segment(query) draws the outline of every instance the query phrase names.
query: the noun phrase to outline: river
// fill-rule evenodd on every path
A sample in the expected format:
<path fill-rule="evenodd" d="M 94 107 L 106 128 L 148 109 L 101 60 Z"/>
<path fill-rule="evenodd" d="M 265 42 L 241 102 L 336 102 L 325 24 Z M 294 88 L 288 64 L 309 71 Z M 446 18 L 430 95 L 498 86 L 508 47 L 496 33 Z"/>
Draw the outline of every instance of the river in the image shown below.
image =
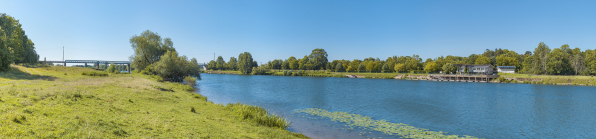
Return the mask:
<path fill-rule="evenodd" d="M 596 137 L 596 87 L 519 84 L 447 82 L 382 79 L 315 77 L 261 76 L 214 74 L 202 74 L 202 80 L 198 81 L 197 92 L 207 97 L 209 101 L 222 104 L 239 102 L 264 107 L 269 111 L 282 116 L 292 122 L 288 130 L 294 132 L 302 133 L 313 138 L 400 138 L 395 135 L 386 135 L 381 132 L 349 128 L 346 124 L 302 113 L 294 113 L 295 110 L 310 108 L 319 108 L 331 111 L 340 111 L 367 116 L 377 120 L 383 119 L 395 123 L 404 123 L 419 128 L 424 128 L 433 131 L 442 131 L 457 135 L 468 135 L 483 138 L 585 138 Z"/>

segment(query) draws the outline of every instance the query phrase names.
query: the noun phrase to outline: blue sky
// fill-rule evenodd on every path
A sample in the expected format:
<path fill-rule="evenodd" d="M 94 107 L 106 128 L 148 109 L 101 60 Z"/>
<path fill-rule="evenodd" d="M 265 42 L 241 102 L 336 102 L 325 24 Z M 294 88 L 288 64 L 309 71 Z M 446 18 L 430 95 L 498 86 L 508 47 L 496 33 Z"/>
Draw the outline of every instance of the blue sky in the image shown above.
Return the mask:
<path fill-rule="evenodd" d="M 417 54 L 426 59 L 444 55 L 467 56 L 474 53 L 481 53 L 486 49 L 500 48 L 513 50 L 519 53 L 533 51 L 539 42 L 544 42 L 553 49 L 567 43 L 573 48 L 577 47 L 583 49 L 596 49 L 596 16 L 595 1 L 410 1 L 403 0 L 351 1 L 304 0 L 284 1 L 277 0 L 223 1 L 24 1 L 10 1 L 0 0 L 0 13 L 6 13 L 19 20 L 27 34 L 36 45 L 40 57 L 45 57 L 49 60 L 62 60 L 62 46 L 66 47 L 65 59 L 122 60 L 127 60 L 133 52 L 129 42 L 130 37 L 137 35 L 147 29 L 173 40 L 174 46 L 181 55 L 197 58 L 199 62 L 207 62 L 213 59 L 213 54 L 223 56 L 226 61 L 232 56 L 236 57 L 243 52 L 250 52 L 255 60 L 264 62 L 275 59 L 286 59 L 290 56 L 302 57 L 309 54 L 314 48 L 323 48 L 328 52 L 330 60 L 339 59 L 362 59 L 368 57 L 378 57 L 382 59 L 395 55 L 408 55 Z"/>

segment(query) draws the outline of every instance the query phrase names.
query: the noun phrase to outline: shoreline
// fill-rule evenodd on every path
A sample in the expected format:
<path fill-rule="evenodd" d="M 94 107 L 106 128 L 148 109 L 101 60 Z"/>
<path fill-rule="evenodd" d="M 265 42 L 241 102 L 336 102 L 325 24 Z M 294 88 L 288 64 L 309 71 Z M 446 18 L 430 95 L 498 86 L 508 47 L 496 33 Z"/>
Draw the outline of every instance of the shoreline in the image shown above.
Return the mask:
<path fill-rule="evenodd" d="M 596 77 L 590 76 L 571 76 L 549 75 L 538 75 L 516 74 L 502 74 L 499 79 L 494 79 L 488 82 L 484 81 L 478 81 L 484 83 L 509 83 L 526 84 L 549 85 L 556 85 L 579 86 L 596 86 Z M 360 78 L 383 79 L 393 79 L 410 80 L 431 81 L 442 81 L 440 80 L 435 80 L 429 79 L 428 74 L 421 74 L 399 73 L 348 73 L 348 74 L 333 72 L 317 72 L 309 71 L 300 76 L 317 77 L 325 77 L 348 78 Z M 211 74 L 229 74 L 244 75 L 238 72 L 240 71 L 204 71 L 204 73 Z M 277 76 L 284 76 L 283 72 L 272 72 L 266 75 Z M 472 81 L 446 80 L 441 80 L 443 81 L 456 82 L 474 82 Z"/>

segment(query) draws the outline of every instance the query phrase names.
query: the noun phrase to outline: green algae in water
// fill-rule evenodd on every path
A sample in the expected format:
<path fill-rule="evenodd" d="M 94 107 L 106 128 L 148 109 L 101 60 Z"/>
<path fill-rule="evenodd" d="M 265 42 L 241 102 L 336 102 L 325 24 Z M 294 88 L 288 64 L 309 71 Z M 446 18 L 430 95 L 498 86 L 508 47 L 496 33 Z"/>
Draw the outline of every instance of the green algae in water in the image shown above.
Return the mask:
<path fill-rule="evenodd" d="M 428 129 L 418 128 L 411 126 L 407 124 L 399 123 L 394 123 L 388 122 L 384 119 L 380 120 L 374 120 L 369 117 L 356 114 L 350 114 L 346 112 L 329 112 L 329 111 L 317 108 L 307 108 L 309 109 L 295 111 L 295 112 L 304 113 L 329 118 L 333 121 L 339 121 L 347 124 L 352 127 L 359 127 L 363 128 L 382 132 L 389 135 L 399 135 L 408 138 L 422 139 L 433 138 L 460 139 L 458 138 L 471 139 L 477 139 L 477 137 L 470 136 L 466 135 L 461 136 L 457 135 L 444 135 L 448 132 L 436 131 L 429 131 Z"/>

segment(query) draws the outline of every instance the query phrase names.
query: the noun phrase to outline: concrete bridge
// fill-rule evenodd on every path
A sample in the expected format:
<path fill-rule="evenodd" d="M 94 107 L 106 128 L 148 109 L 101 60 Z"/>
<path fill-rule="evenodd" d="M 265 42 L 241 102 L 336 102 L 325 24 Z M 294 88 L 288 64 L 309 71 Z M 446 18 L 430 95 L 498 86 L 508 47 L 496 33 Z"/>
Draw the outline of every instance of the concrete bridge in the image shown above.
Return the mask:
<path fill-rule="evenodd" d="M 86 68 L 88 63 L 93 63 L 96 68 L 100 68 L 99 67 L 100 64 L 104 64 L 107 65 L 112 63 L 117 64 L 126 64 L 127 66 L 127 68 L 126 68 L 129 73 L 131 72 L 130 67 L 130 61 L 111 61 L 93 60 L 73 60 L 55 61 L 47 61 L 46 62 L 45 57 L 43 61 L 40 60 L 43 64 L 44 65 L 49 62 L 52 63 L 63 63 L 65 67 L 66 65 L 66 63 L 84 63 L 84 64 Z"/>

